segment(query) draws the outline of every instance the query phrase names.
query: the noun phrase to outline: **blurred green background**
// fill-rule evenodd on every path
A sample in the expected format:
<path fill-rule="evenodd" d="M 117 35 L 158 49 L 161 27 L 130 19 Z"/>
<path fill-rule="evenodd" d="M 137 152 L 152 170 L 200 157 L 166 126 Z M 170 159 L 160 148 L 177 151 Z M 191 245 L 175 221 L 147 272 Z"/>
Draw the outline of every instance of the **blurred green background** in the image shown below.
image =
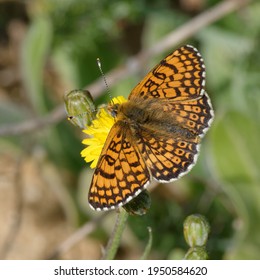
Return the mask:
<path fill-rule="evenodd" d="M 141 217 L 130 217 L 117 257 L 121 259 L 139 259 L 148 240 L 148 226 L 152 228 L 153 238 L 150 259 L 181 259 L 187 250 L 183 235 L 183 222 L 186 216 L 195 213 L 204 214 L 211 226 L 208 248 L 210 259 L 260 259 L 260 146 L 260 1 L 252 1 L 247 5 L 197 32 L 193 37 L 178 46 L 188 43 L 197 47 L 205 60 L 207 72 L 207 89 L 215 110 L 215 120 L 203 142 L 198 163 L 190 173 L 176 182 L 157 186 L 152 193 L 152 205 L 148 213 Z M 199 14 L 221 2 L 216 0 L 133 0 L 112 1 L 106 0 L 35 0 L 31 1 L 0 1 L 0 128 L 45 115 L 62 104 L 64 93 L 75 88 L 82 88 L 99 78 L 100 74 L 95 59 L 101 57 L 104 73 L 125 62 L 128 57 L 159 42 L 161 38 Z M 78 229 L 91 220 L 102 217 L 96 228 L 69 249 L 65 249 L 55 256 L 60 259 L 98 259 L 101 254 L 101 246 L 105 245 L 110 235 L 115 218 L 115 212 L 104 216 L 91 210 L 88 205 L 87 196 L 92 171 L 80 156 L 80 151 L 84 148 L 81 142 L 84 136 L 78 128 L 74 127 L 65 118 L 61 122 L 51 124 L 33 131 L 14 136 L 4 135 L 0 137 L 0 259 L 42 259 L 51 258 L 57 249 Z M 150 59 L 148 65 L 144 65 L 143 73 L 130 76 L 110 88 L 113 96 L 123 95 L 127 97 L 132 89 L 149 69 L 175 48 Z M 109 95 L 105 93 L 96 100 L 97 104 L 109 102 Z"/>

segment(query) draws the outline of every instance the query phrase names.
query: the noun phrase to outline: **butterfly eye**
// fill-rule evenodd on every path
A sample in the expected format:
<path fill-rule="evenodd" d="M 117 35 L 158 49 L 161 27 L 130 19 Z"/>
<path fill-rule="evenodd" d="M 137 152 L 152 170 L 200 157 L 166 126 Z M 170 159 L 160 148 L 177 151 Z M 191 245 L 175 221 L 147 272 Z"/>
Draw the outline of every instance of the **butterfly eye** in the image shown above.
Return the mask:
<path fill-rule="evenodd" d="M 96 115 L 96 111 L 93 99 L 89 91 L 83 90 L 73 90 L 64 95 L 64 100 L 65 106 L 68 116 L 68 120 L 73 124 L 80 127 L 81 128 L 86 128 L 95 117 Z"/>
<path fill-rule="evenodd" d="M 116 117 L 118 112 L 119 104 L 115 104 L 111 105 L 110 103 L 107 108 L 112 117 Z"/>

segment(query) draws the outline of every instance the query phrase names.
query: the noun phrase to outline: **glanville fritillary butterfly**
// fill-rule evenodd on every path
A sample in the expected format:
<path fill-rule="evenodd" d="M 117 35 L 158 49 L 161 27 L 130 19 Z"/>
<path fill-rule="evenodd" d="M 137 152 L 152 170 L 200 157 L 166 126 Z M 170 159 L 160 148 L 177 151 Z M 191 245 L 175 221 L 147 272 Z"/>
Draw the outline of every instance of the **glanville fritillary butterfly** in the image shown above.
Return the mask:
<path fill-rule="evenodd" d="M 97 164 L 92 180 L 89 193 L 89 203 L 94 210 L 108 210 L 120 207 L 127 203 L 145 189 L 153 179 L 163 183 L 171 182 L 181 177 L 191 170 L 197 161 L 201 139 L 209 128 L 213 120 L 214 115 L 210 99 L 205 90 L 205 65 L 199 52 L 192 46 L 186 45 L 171 53 L 149 72 L 130 94 L 127 102 L 120 104 L 110 104 L 107 109 L 116 120 L 108 135 Z"/>

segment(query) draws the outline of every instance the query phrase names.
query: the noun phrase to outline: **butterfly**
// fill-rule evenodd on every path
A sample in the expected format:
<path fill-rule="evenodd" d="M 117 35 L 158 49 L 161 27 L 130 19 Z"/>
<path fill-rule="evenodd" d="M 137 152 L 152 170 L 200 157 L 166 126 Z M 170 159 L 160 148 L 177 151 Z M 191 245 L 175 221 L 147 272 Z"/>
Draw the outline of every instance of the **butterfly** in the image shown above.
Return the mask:
<path fill-rule="evenodd" d="M 210 99 L 205 90 L 205 66 L 202 58 L 197 49 L 189 45 L 185 45 L 171 53 L 149 72 L 143 79 L 131 92 L 126 102 L 121 104 L 109 104 L 108 109 L 115 120 L 106 140 L 93 175 L 88 197 L 90 206 L 96 210 L 108 210 L 118 208 L 129 202 L 147 187 L 153 179 L 159 182 L 166 183 L 171 182 L 181 177 L 190 171 L 197 161 L 201 140 L 211 125 L 214 115 Z"/>

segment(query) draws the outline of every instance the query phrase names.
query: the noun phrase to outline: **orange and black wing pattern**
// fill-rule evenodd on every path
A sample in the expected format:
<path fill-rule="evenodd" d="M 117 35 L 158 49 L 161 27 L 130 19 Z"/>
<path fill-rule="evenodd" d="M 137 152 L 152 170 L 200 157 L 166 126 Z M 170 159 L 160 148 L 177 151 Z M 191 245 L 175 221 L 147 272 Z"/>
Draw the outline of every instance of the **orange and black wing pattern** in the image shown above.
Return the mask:
<path fill-rule="evenodd" d="M 129 132 L 129 128 L 120 122 L 116 122 L 109 133 L 93 176 L 89 194 L 89 202 L 93 209 L 98 210 L 106 210 L 118 208 L 137 195 L 150 183 L 150 174 L 146 165 Z"/>
<path fill-rule="evenodd" d="M 211 124 L 214 114 L 210 100 L 205 90 L 205 67 L 202 57 L 196 49 L 187 45 L 178 49 L 166 57 L 151 71 L 145 77 L 132 91 L 129 97 L 129 101 L 116 108 L 115 122 L 108 135 L 93 176 L 89 194 L 89 202 L 94 210 L 106 210 L 118 208 L 128 202 L 146 188 L 152 178 L 160 182 L 170 182 L 179 178 L 191 170 L 197 160 L 201 139 L 205 134 Z M 117 112 L 121 112 L 118 118 Z"/>
<path fill-rule="evenodd" d="M 160 182 L 164 183 L 173 181 L 179 178 L 188 172 L 193 167 L 197 160 L 199 149 L 199 144 L 200 140 L 199 137 L 193 136 L 189 140 L 187 136 L 173 138 L 171 133 L 167 134 L 162 131 L 154 131 L 148 128 L 142 127 L 142 129 L 139 129 L 137 133 L 138 137 L 137 143 L 139 151 L 142 151 L 142 156 L 144 159 L 146 164 L 150 171 L 153 178 Z"/>
<path fill-rule="evenodd" d="M 210 100 L 208 95 L 205 91 L 204 94 L 199 98 L 191 100 L 185 100 L 181 102 L 167 101 L 162 106 L 163 111 L 168 115 L 169 119 L 169 125 L 171 124 L 171 120 L 173 120 L 181 127 L 188 129 L 192 133 L 201 137 L 203 137 L 209 128 L 213 120 L 214 114 Z"/>
<path fill-rule="evenodd" d="M 136 98 L 141 98 L 145 99 L 150 98 L 163 98 L 178 101 L 187 100 L 196 98 L 204 93 L 205 79 L 205 68 L 203 60 L 199 52 L 193 46 L 186 45 L 176 50 L 170 54 L 148 73 L 140 83 L 134 88 L 129 96 L 129 99 Z"/>

